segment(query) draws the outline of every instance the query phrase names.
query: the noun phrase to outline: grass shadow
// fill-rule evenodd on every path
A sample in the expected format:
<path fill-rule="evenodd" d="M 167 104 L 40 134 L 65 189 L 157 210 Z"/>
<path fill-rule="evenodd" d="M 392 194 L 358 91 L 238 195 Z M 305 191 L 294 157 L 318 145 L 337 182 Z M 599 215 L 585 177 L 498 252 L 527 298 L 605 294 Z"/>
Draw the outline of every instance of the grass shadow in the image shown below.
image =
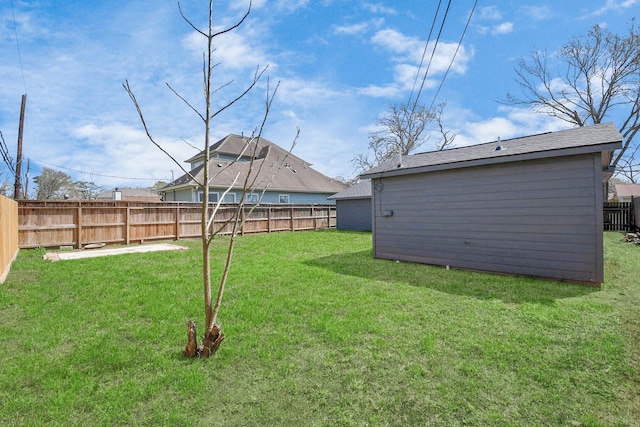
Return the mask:
<path fill-rule="evenodd" d="M 449 271 L 442 267 L 415 263 L 393 261 L 373 258 L 371 249 L 362 251 L 342 253 L 307 261 L 308 265 L 329 270 L 341 275 L 357 277 L 369 280 L 428 288 L 440 292 L 485 300 L 498 299 L 508 303 L 522 303 L 553 304 L 560 299 L 580 297 L 599 292 L 599 288 L 575 283 L 532 278 L 453 269 Z"/>

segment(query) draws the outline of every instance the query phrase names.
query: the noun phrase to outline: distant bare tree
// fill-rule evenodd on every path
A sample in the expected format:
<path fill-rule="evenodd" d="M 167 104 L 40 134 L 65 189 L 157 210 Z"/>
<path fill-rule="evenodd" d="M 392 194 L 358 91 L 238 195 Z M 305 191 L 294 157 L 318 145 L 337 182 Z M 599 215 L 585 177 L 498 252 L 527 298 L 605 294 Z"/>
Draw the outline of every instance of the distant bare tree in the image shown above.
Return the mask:
<path fill-rule="evenodd" d="M 426 128 L 429 123 L 435 122 L 438 128 L 434 131 L 440 134 L 440 139 L 435 145 L 436 150 L 441 150 L 451 145 L 456 135 L 450 131 L 446 131 L 442 123 L 442 116 L 446 103 L 438 104 L 432 111 L 421 105 L 410 103 L 391 104 L 387 114 L 377 119 L 378 130 L 369 133 L 368 153 L 356 153 L 351 163 L 360 171 L 364 171 L 393 160 L 399 156 L 405 156 L 415 151 L 430 139 L 434 130 Z M 373 153 L 373 158 L 369 158 L 369 153 Z"/>
<path fill-rule="evenodd" d="M 48 200 L 52 199 L 57 200 L 61 200 L 67 198 L 74 198 L 75 192 L 75 185 L 71 177 L 66 173 L 45 167 L 42 170 L 40 175 L 35 177 L 33 181 L 37 184 L 36 193 L 36 198 L 39 200 Z"/>
<path fill-rule="evenodd" d="M 217 116 L 231 107 L 257 85 L 267 68 L 257 68 L 250 83 L 239 95 L 216 110 L 212 110 L 212 96 L 222 88 L 232 84 L 227 82 L 214 89 L 213 82 L 214 70 L 217 65 L 213 61 L 214 41 L 217 37 L 235 29 L 245 22 L 250 13 L 252 5 L 251 0 L 245 14 L 235 24 L 221 31 L 214 31 L 213 14 L 213 1 L 209 0 L 208 27 L 203 30 L 194 25 L 185 15 L 178 2 L 179 12 L 186 23 L 197 33 L 207 40 L 207 49 L 203 55 L 203 79 L 204 83 L 203 104 L 200 109 L 167 84 L 168 88 L 191 110 L 201 119 L 204 128 L 203 143 L 204 160 L 202 177 L 200 181 L 188 171 L 155 140 L 151 134 L 139 104 L 127 80 L 123 86 L 135 107 L 149 140 L 168 156 L 186 174 L 196 182 L 203 194 L 201 222 L 201 233 L 203 264 L 202 268 L 204 295 L 205 331 L 202 340 L 202 345 L 198 346 L 194 321 L 188 321 L 187 343 L 184 354 L 189 357 L 209 357 L 218 349 L 224 338 L 221 325 L 217 320 L 233 257 L 235 241 L 242 224 L 255 208 L 256 204 L 241 216 L 248 191 L 256 191 L 256 180 L 263 161 L 256 171 L 254 161 L 258 156 L 259 143 L 278 85 L 271 91 L 268 80 L 264 115 L 261 124 L 245 139 L 246 143 L 236 162 L 242 157 L 250 159 L 246 176 L 237 175 L 234 181 L 221 196 L 214 206 L 209 205 L 209 185 L 216 175 L 210 172 L 210 138 L 212 122 Z M 214 299 L 212 287 L 210 248 L 214 237 L 223 232 L 229 234 L 229 241 L 223 269 L 220 274 L 218 290 Z M 226 194 L 234 187 L 242 188 L 242 196 L 233 216 L 220 226 L 213 227 L 213 221 Z M 262 196 L 286 159 L 286 155 L 279 165 L 274 166 L 270 182 L 261 183 Z M 219 173 L 231 166 L 234 162 L 230 162 Z M 291 147 L 297 142 L 297 134 Z"/>
<path fill-rule="evenodd" d="M 97 195 L 105 191 L 104 187 L 98 185 L 93 182 L 89 181 L 74 181 L 74 187 L 73 192 L 71 197 L 74 199 L 83 200 L 92 200 L 96 199 Z"/>
<path fill-rule="evenodd" d="M 506 103 L 514 105 L 527 105 L 539 112 L 562 120 L 576 126 L 582 126 L 614 120 L 623 138 L 622 147 L 611 160 L 610 166 L 625 171 L 625 176 L 632 180 L 637 179 L 638 165 L 638 144 L 634 139 L 640 128 L 640 34 L 633 19 L 627 34 L 620 36 L 597 25 L 592 28 L 586 36 L 574 37 L 551 56 L 544 51 L 535 51 L 529 60 L 521 59 L 516 68 L 516 80 L 522 91 L 521 95 L 507 94 Z M 558 72 L 553 71 L 559 66 Z"/>

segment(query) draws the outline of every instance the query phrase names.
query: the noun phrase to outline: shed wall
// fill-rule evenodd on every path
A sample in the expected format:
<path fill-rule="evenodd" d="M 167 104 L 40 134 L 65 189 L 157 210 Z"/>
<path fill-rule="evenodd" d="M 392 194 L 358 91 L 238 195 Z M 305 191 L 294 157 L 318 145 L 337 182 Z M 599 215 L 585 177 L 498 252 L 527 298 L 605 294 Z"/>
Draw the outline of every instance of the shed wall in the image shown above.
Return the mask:
<path fill-rule="evenodd" d="M 468 269 L 599 283 L 603 281 L 601 162 L 600 153 L 575 156 L 518 162 L 383 178 L 374 181 L 374 257 L 410 261 Z"/>
<path fill-rule="evenodd" d="M 337 227 L 339 230 L 362 231 L 372 231 L 372 225 L 371 198 L 367 198 L 363 199 L 352 199 L 336 200 L 337 223 Z"/>

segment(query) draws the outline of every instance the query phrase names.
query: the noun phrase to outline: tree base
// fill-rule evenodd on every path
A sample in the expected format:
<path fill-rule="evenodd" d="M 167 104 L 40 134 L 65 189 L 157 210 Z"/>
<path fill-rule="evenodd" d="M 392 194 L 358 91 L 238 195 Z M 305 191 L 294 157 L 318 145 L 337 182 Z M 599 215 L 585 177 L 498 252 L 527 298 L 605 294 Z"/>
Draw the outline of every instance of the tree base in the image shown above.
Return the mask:
<path fill-rule="evenodd" d="M 216 352 L 220 346 L 225 337 L 221 330 L 221 324 L 215 324 L 212 329 L 205 334 L 202 345 L 199 349 L 200 357 L 208 358 L 208 357 Z"/>
<path fill-rule="evenodd" d="M 225 337 L 221 330 L 221 324 L 215 324 L 211 330 L 204 335 L 202 345 L 198 347 L 197 340 L 196 327 L 195 322 L 190 320 L 187 324 L 188 330 L 188 341 L 183 354 L 187 357 L 193 358 L 194 357 L 200 357 L 207 358 L 214 354 L 217 351 Z"/>

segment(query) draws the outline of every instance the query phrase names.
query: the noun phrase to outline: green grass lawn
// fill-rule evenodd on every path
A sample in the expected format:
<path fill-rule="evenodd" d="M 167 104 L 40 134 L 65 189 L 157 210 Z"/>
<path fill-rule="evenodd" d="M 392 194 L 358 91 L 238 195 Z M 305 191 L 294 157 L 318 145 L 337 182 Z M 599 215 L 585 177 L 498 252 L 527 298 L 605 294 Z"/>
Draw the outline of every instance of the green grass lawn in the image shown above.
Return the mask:
<path fill-rule="evenodd" d="M 565 283 L 451 270 L 436 267 L 371 259 L 371 234 L 319 231 L 240 237 L 219 320 L 227 337 L 218 353 L 210 359 L 187 359 L 182 356 L 189 318 L 203 324 L 203 309 L 199 241 L 183 241 L 190 251 L 137 254 L 50 263 L 41 259 L 44 250 L 22 250 L 0 292 L 0 425 L 23 425 L 390 426 L 481 426 L 632 426 L 640 423 L 640 312 L 640 247 L 623 242 L 621 233 L 605 233 L 606 283 L 600 288 Z M 221 266 L 225 240 L 221 239 L 213 252 Z"/>

